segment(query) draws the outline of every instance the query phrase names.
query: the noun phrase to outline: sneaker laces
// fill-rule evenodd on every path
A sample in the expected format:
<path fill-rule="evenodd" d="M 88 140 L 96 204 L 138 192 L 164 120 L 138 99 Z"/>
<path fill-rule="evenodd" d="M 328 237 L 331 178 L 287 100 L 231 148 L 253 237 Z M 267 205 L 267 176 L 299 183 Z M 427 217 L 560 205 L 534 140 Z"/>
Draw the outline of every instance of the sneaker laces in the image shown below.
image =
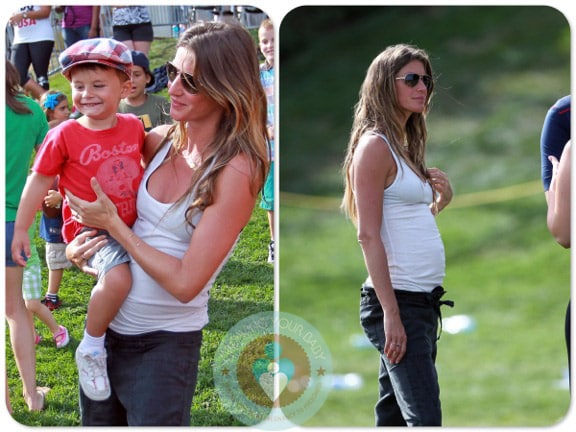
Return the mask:
<path fill-rule="evenodd" d="M 84 357 L 85 363 L 83 364 L 87 367 L 82 372 L 86 373 L 89 379 L 93 384 L 96 389 L 100 389 L 100 387 L 106 388 L 107 376 L 106 370 L 107 370 L 106 356 L 100 354 L 100 355 L 84 353 L 81 353 L 82 357 Z M 103 385 L 101 387 L 99 383 Z M 98 379 L 100 376 L 100 380 Z"/>

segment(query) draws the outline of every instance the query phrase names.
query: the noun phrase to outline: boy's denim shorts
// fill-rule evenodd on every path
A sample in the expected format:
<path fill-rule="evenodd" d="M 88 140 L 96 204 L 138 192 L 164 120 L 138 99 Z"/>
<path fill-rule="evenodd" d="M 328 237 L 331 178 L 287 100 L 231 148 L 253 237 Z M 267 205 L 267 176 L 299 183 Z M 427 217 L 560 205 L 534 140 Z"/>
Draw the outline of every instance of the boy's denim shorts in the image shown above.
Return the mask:
<path fill-rule="evenodd" d="M 99 232 L 98 235 L 107 234 L 107 244 L 95 253 L 88 261 L 88 265 L 93 268 L 98 270 L 98 280 L 100 281 L 103 276 L 112 268 L 118 265 L 130 262 L 130 256 L 120 244 L 112 237 L 105 232 Z"/>

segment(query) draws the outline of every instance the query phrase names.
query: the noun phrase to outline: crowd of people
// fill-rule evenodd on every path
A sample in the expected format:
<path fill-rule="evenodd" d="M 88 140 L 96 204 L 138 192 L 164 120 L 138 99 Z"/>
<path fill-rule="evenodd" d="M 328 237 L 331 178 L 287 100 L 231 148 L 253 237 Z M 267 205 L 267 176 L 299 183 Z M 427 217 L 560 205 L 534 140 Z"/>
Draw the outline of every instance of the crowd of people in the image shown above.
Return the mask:
<path fill-rule="evenodd" d="M 198 22 L 191 25 L 177 39 L 175 57 L 166 63 L 169 99 L 145 91 L 155 83 L 148 56 L 153 39 L 153 27 L 146 6 L 114 7 L 113 37 L 101 37 L 98 6 L 60 6 L 66 48 L 58 57 L 62 74 L 70 82 L 71 102 L 62 89 L 50 88 L 47 69 L 55 38 L 45 37 L 37 30 L 50 21 L 51 6 L 26 6 L 10 17 L 15 37 L 6 62 L 6 125 L 6 142 L 21 141 L 21 146 L 7 146 L 6 255 L 7 318 L 14 356 L 22 383 L 24 399 L 30 411 L 44 410 L 48 388 L 36 385 L 36 345 L 41 339 L 35 330 L 34 315 L 50 328 L 56 348 L 63 348 L 71 340 L 67 328 L 57 323 L 52 312 L 64 305 L 58 291 L 68 268 L 73 265 L 97 278 L 87 306 L 84 333 L 75 354 L 78 371 L 82 425 L 188 425 L 197 376 L 203 327 L 208 323 L 207 303 L 212 284 L 234 250 L 243 227 L 249 222 L 259 196 L 273 216 L 273 80 L 273 27 L 266 19 L 265 66 L 261 68 L 257 42 L 240 23 Z M 45 242 L 48 283 L 45 298 L 41 296 L 40 264 L 34 245 L 37 211 L 41 211 L 39 232 Z M 33 40 L 24 38 L 25 31 L 40 37 Z M 268 81 L 264 83 L 261 70 L 268 71 Z M 10 412 L 10 392 L 6 384 L 6 396 Z M 32 64 L 36 79 L 27 72 Z"/>
<path fill-rule="evenodd" d="M 54 43 L 49 6 L 25 6 L 9 18 L 15 35 L 6 66 L 6 143 L 18 142 L 20 146 L 6 145 L 6 313 L 12 349 L 21 380 L 23 398 L 30 412 L 44 410 L 49 389 L 36 384 L 36 346 L 42 338 L 35 330 L 35 316 L 48 327 L 57 350 L 70 343 L 69 329 L 57 322 L 52 312 L 63 306 L 58 292 L 66 269 L 73 265 L 97 279 L 86 308 L 85 329 L 75 354 L 78 371 L 81 423 L 85 426 L 188 426 L 199 371 L 203 329 L 207 325 L 209 292 L 258 203 L 267 214 L 269 228 L 268 263 L 275 263 L 274 196 L 275 87 L 274 27 L 268 18 L 258 28 L 258 44 L 240 24 L 221 21 L 194 23 L 178 36 L 174 58 L 165 63 L 169 99 L 146 92 L 155 82 L 148 56 L 154 39 L 152 23 L 146 6 L 114 7 L 112 38 L 101 37 L 98 6 L 59 6 L 66 48 L 59 56 L 60 67 L 71 88 L 71 102 L 61 89 L 50 89 L 48 66 Z M 442 426 L 442 412 L 436 362 L 440 306 L 454 304 L 444 299 L 445 250 L 435 218 L 452 201 L 453 190 L 446 172 L 426 165 L 427 116 L 435 84 L 430 58 L 424 50 L 412 45 L 400 44 L 387 47 L 370 63 L 360 90 L 344 165 L 345 192 L 341 206 L 356 227 L 368 275 L 360 289 L 360 321 L 369 340 L 380 353 L 379 395 L 374 412 L 377 426 Z M 548 209 L 546 224 L 559 245 L 570 249 L 571 97 L 559 98 L 546 115 L 541 140 L 542 176 Z M 37 212 L 41 211 L 39 234 L 44 241 L 48 281 L 44 299 L 39 257 L 33 242 Z M 570 303 L 568 299 L 565 333 L 570 368 Z M 11 411 L 8 383 L 5 396 Z"/>

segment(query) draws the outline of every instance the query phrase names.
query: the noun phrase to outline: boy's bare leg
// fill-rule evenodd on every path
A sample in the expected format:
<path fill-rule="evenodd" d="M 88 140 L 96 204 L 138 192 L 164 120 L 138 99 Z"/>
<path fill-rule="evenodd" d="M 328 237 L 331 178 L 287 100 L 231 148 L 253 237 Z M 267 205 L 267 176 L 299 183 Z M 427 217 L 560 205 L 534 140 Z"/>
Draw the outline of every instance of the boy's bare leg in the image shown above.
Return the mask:
<path fill-rule="evenodd" d="M 132 282 L 131 274 L 128 264 L 122 264 L 110 269 L 94 289 L 89 303 L 84 336 L 76 352 L 76 361 L 78 368 L 80 385 L 85 395 L 92 400 L 99 401 L 109 399 L 111 392 L 110 385 L 107 373 L 107 355 L 105 347 L 105 333 L 110 323 L 114 318 L 130 290 Z"/>
<path fill-rule="evenodd" d="M 128 294 L 131 287 L 132 280 L 128 263 L 116 266 L 108 271 L 99 284 L 94 287 L 88 306 L 86 325 L 86 330 L 88 334 L 94 337 L 100 337 L 104 335 L 110 323 L 114 318 Z"/>

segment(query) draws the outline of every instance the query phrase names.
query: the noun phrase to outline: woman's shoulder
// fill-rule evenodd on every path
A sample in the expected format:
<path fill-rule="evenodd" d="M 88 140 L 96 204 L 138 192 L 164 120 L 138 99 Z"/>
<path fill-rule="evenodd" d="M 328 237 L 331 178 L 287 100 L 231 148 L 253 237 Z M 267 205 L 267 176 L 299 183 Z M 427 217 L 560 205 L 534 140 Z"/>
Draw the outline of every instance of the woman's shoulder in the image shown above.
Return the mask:
<path fill-rule="evenodd" d="M 30 133 L 41 132 L 45 135 L 49 128 L 45 113 L 37 102 L 33 99 L 27 96 L 19 95 L 15 97 L 24 107 L 28 108 L 28 112 L 20 114 L 6 105 L 6 127 L 10 127 L 12 131 L 15 128 L 21 129 L 23 133 Z"/>
<path fill-rule="evenodd" d="M 236 193 L 241 190 L 248 191 L 255 196 L 257 195 L 261 187 L 263 181 L 255 161 L 245 154 L 238 154 L 231 159 L 223 168 L 221 172 L 218 176 L 218 183 L 221 185 L 228 185 L 223 187 L 229 187 Z"/>
<path fill-rule="evenodd" d="M 144 141 L 143 154 L 143 159 L 146 165 L 148 164 L 159 150 L 161 145 L 163 141 L 167 136 L 172 125 L 167 124 L 163 125 L 160 125 L 154 128 L 147 133 Z"/>
<path fill-rule="evenodd" d="M 236 171 L 251 177 L 254 170 L 254 162 L 245 154 L 241 153 L 233 157 L 228 164 L 228 168 L 229 167 Z"/>
<path fill-rule="evenodd" d="M 163 138 L 167 136 L 170 130 L 174 125 L 172 124 L 163 124 L 155 127 L 148 132 L 146 137 L 146 141 L 150 141 L 152 143 L 156 143 L 160 142 Z"/>
<path fill-rule="evenodd" d="M 31 110 L 34 115 L 40 115 L 44 117 L 46 116 L 39 103 L 35 100 L 30 97 L 23 94 L 18 94 L 16 97 L 17 100 L 26 106 Z"/>
<path fill-rule="evenodd" d="M 371 153 L 386 155 L 384 154 L 390 154 L 391 150 L 386 137 L 384 135 L 374 132 L 367 132 L 360 137 L 358 141 L 357 149 L 362 149 Z"/>
<path fill-rule="evenodd" d="M 376 167 L 380 169 L 385 170 L 396 166 L 396 159 L 390 146 L 383 135 L 372 133 L 367 133 L 360 138 L 354 155 L 355 165 L 367 169 L 372 169 Z"/>

